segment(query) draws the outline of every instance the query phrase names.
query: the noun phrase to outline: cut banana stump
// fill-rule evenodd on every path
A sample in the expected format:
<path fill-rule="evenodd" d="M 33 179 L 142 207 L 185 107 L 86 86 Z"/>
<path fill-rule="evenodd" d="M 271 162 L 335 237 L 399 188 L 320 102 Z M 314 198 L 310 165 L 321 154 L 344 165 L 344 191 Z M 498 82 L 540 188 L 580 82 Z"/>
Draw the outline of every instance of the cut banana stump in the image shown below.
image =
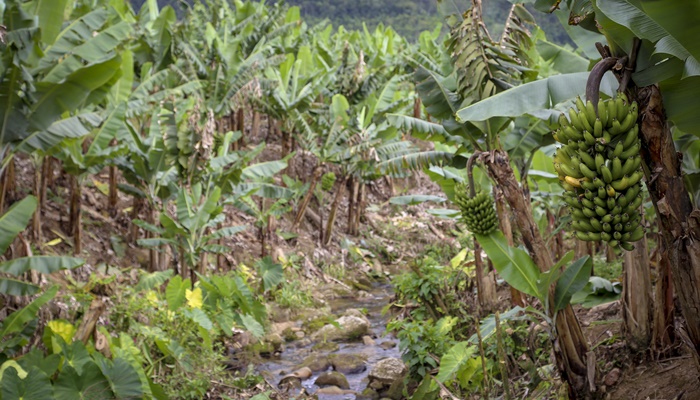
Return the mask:
<path fill-rule="evenodd" d="M 578 238 L 587 241 L 605 240 L 611 246 L 631 250 L 635 247 L 630 243 L 643 239 L 644 231 L 638 209 L 642 202 L 640 179 L 644 176 L 640 169 L 641 161 L 637 122 L 638 108 L 636 102 L 630 103 L 624 94 L 619 93 L 616 98 L 598 102 L 597 112 L 590 101 L 585 103 L 578 97 L 575 106 L 568 110 L 569 119 L 563 114 L 559 118 L 560 127 L 554 134 L 554 139 L 564 145 L 557 150 L 554 159 L 554 166 L 564 190 L 564 200 L 569 206 L 573 220 L 572 225 Z"/>
<path fill-rule="evenodd" d="M 488 192 L 482 191 L 476 191 L 474 197 L 471 197 L 467 186 L 463 183 L 458 183 L 455 187 L 455 202 L 460 209 L 461 213 L 461 219 L 466 225 L 471 232 L 482 235 L 487 235 L 498 228 L 498 219 L 493 200 Z"/>

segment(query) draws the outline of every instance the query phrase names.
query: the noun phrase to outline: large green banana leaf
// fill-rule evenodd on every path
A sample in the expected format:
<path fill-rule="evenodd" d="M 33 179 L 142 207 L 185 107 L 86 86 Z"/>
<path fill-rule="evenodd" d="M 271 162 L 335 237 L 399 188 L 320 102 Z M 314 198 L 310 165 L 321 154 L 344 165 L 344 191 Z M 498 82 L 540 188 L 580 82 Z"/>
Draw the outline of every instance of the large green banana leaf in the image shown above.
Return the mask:
<path fill-rule="evenodd" d="M 483 121 L 495 117 L 515 117 L 527 114 L 543 119 L 550 119 L 559 115 L 559 111 L 552 110 L 556 105 L 573 99 L 577 96 L 585 95 L 585 88 L 589 73 L 584 71 L 577 73 L 556 75 L 543 79 L 524 84 L 505 91 L 457 111 L 456 115 L 458 121 Z M 618 87 L 616 79 L 608 72 L 601 83 L 601 91 L 611 97 Z"/>
<path fill-rule="evenodd" d="M 9 246 L 14 240 L 18 234 L 24 231 L 38 204 L 37 199 L 31 195 L 12 205 L 0 218 L 0 254 L 4 254 L 7 250 Z"/>

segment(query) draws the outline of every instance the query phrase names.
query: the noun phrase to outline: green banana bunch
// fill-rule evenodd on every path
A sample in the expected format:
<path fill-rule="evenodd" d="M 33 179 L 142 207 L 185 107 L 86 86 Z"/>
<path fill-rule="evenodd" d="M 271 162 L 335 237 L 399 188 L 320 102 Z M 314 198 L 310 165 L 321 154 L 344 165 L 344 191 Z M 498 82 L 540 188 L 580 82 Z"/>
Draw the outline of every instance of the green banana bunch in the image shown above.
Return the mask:
<path fill-rule="evenodd" d="M 470 197 L 468 187 L 463 183 L 458 183 L 455 187 L 455 202 L 460 209 L 463 221 L 469 230 L 475 233 L 483 235 L 487 235 L 498 228 L 498 218 L 494 207 L 494 203 L 488 192 L 482 191 L 476 191 L 474 198 Z"/>
<path fill-rule="evenodd" d="M 570 206 L 575 234 L 580 240 L 592 241 L 605 240 L 610 246 L 631 250 L 635 248 L 631 243 L 644 237 L 644 231 L 638 209 L 642 202 L 640 179 L 644 176 L 640 168 L 641 163 L 637 103 L 629 101 L 624 93 L 619 93 L 615 99 L 600 100 L 597 105 L 597 112 L 590 101 L 584 103 L 580 98 L 576 98 L 576 106 L 568 110 L 569 119 L 563 114 L 559 117 L 560 128 L 554 132 L 554 139 L 564 145 L 557 150 L 554 159 L 554 167 L 565 191 L 563 200 Z"/>
<path fill-rule="evenodd" d="M 330 191 L 333 187 L 335 183 L 336 179 L 336 175 L 332 172 L 328 172 L 322 176 L 321 183 L 321 189 L 326 192 Z"/>

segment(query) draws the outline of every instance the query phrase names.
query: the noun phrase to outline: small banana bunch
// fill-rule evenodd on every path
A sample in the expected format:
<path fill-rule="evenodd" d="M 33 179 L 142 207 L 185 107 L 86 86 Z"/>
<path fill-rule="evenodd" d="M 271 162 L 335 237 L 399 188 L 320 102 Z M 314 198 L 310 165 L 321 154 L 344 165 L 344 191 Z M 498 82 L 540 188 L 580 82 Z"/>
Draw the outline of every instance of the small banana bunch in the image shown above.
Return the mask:
<path fill-rule="evenodd" d="M 597 114 L 590 100 L 585 105 L 579 97 L 576 101 L 576 109 L 569 109 L 569 120 L 563 113 L 560 117 L 560 129 L 554 132 L 554 139 L 563 144 L 554 157 L 554 166 L 564 190 L 564 200 L 570 207 L 573 220 L 572 225 L 579 239 L 587 241 L 603 240 L 613 247 L 619 246 L 626 250 L 635 249 L 631 242 L 639 240 L 645 235 L 640 223 L 641 217 L 637 211 L 642 202 L 640 179 L 644 176 L 640 168 L 641 161 L 637 122 L 638 108 L 636 102 L 630 103 L 622 92 L 616 98 L 598 102 Z"/>
<path fill-rule="evenodd" d="M 335 183 L 336 179 L 336 175 L 332 172 L 328 172 L 322 176 L 321 183 L 321 189 L 326 192 L 330 191 L 333 187 Z"/>
<path fill-rule="evenodd" d="M 463 183 L 457 183 L 455 186 L 455 202 L 460 209 L 462 215 L 462 219 L 471 232 L 482 235 L 487 235 L 498 228 L 498 219 L 495 210 L 493 201 L 488 192 L 482 191 L 477 191 L 474 197 L 471 197 L 467 186 Z"/>

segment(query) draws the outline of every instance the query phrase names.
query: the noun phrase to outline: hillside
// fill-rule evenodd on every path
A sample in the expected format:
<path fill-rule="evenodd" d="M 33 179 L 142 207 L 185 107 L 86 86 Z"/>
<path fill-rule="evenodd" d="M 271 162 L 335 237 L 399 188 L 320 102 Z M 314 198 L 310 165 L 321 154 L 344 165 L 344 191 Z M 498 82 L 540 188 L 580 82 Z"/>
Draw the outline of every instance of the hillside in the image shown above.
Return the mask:
<path fill-rule="evenodd" d="M 434 29 L 441 21 L 436 4 L 437 0 L 335 0 L 331 2 L 324 0 L 286 0 L 287 4 L 299 6 L 303 17 L 308 24 L 315 24 L 327 18 L 336 27 L 341 25 L 350 30 L 362 29 L 363 24 L 372 29 L 380 23 L 390 26 L 403 36 L 411 40 L 416 40 L 422 31 Z M 500 34 L 512 3 L 507 0 L 490 0 L 483 3 L 486 24 L 493 35 Z M 573 44 L 555 16 L 531 10 L 538 23 L 547 34 L 549 40 L 561 44 Z M 160 6 L 170 5 L 179 11 L 182 0 L 157 0 Z M 139 9 L 146 0 L 131 0 L 135 10 Z M 470 2 L 465 0 L 456 0 L 465 10 Z M 268 3 L 277 3 L 273 0 Z"/>

